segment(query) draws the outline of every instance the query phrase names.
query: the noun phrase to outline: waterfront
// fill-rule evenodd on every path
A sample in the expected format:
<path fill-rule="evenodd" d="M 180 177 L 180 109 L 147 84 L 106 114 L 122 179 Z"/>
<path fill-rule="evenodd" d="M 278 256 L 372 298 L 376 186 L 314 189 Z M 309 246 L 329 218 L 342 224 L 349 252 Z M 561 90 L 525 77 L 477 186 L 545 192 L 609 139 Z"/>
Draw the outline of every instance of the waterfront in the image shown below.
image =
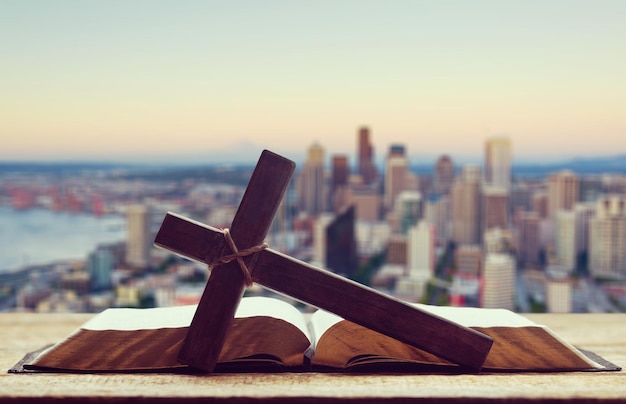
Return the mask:
<path fill-rule="evenodd" d="M 19 268 L 24 266 L 48 263 L 56 260 L 75 259 L 83 259 L 99 244 L 123 241 L 126 237 L 126 227 L 125 218 L 120 215 L 107 215 L 99 217 L 86 213 L 57 212 L 40 208 L 24 210 L 16 210 L 9 206 L 0 206 L 0 272 Z"/>

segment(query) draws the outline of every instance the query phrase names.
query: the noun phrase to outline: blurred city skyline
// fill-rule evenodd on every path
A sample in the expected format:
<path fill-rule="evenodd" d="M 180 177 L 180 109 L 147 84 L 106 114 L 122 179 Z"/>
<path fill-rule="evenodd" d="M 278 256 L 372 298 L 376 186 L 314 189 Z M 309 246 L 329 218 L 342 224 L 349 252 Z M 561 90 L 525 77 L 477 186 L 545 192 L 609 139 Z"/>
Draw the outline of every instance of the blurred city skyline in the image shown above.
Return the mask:
<path fill-rule="evenodd" d="M 370 127 L 377 160 L 382 159 L 392 143 L 405 144 L 408 155 L 431 158 L 448 153 L 456 161 L 481 161 L 485 139 L 500 135 L 512 140 L 515 162 L 621 155 L 626 152 L 626 122 L 623 116 L 626 103 L 626 1 L 553 1 L 505 2 L 497 1 L 391 2 L 355 1 L 300 3 L 279 2 L 147 1 L 90 3 L 27 1 L 0 3 L 0 50 L 4 57 L 0 69 L 0 135 L 3 139 L 0 160 L 22 161 L 79 160 L 115 161 L 228 160 L 253 163 L 263 148 L 298 159 L 316 141 L 330 153 L 356 154 L 355 134 L 360 126 Z"/>
<path fill-rule="evenodd" d="M 552 166 L 527 165 L 513 169 L 514 146 L 506 136 L 485 139 L 483 164 L 460 164 L 444 154 L 423 172 L 413 171 L 404 144 L 396 143 L 385 152 L 384 168 L 375 166 L 371 131 L 362 126 L 356 134 L 355 168 L 350 167 L 348 154 L 327 153 L 319 143 L 310 144 L 273 222 L 267 242 L 280 252 L 413 302 L 507 308 L 522 311 L 607 312 L 626 311 L 626 258 L 624 238 L 626 226 L 626 176 L 624 158 L 598 160 L 565 169 Z M 174 212 L 221 229 L 230 226 L 253 169 L 250 164 L 196 167 L 118 166 L 102 164 L 13 164 L 0 161 L 0 213 L 7 224 L 0 233 L 3 261 L 0 271 L 0 310 L 74 311 L 99 310 L 111 306 L 150 307 L 198 302 L 201 283 L 206 282 L 206 267 L 155 249 L 152 242 L 166 212 Z"/>

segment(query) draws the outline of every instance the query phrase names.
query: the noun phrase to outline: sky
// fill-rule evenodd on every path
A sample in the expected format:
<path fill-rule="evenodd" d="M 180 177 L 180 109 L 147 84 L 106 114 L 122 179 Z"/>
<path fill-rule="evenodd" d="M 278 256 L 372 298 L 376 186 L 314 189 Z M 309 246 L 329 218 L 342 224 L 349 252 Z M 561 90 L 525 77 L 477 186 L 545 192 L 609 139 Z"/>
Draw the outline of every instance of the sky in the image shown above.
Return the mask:
<path fill-rule="evenodd" d="M 224 158 L 245 157 L 266 148 L 288 156 L 301 154 L 315 142 L 323 146 L 328 154 L 355 153 L 358 127 L 369 126 L 376 155 L 384 155 L 392 143 L 404 144 L 409 155 L 436 156 L 445 153 L 457 158 L 482 157 L 485 139 L 499 135 L 511 138 L 514 160 L 626 154 L 626 1 L 622 0 L 485 0 L 379 1 L 363 0 L 273 1 L 110 0 L 104 1 L 0 0 L 0 160 L 103 160 Z"/>

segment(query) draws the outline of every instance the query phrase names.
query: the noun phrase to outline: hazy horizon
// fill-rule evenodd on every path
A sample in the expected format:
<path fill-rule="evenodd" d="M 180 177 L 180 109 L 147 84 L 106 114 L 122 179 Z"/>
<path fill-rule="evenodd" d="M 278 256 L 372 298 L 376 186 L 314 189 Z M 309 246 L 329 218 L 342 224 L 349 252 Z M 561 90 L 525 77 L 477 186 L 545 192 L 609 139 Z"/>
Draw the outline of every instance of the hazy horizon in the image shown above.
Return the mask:
<path fill-rule="evenodd" d="M 232 164 L 254 166 L 261 152 L 266 148 L 261 145 L 249 143 L 243 143 L 232 148 L 209 151 L 198 150 L 188 153 L 154 155 L 120 156 L 100 156 L 92 158 L 59 158 L 52 156 L 39 159 L 0 159 L 0 164 L 39 164 L 100 165 L 116 165 L 159 166 L 165 168 L 169 166 L 188 166 Z M 572 162 L 622 159 L 626 161 L 626 153 L 619 152 L 604 155 L 570 156 L 553 156 L 549 157 L 541 156 L 514 157 L 512 162 L 513 166 L 524 166 L 528 165 L 547 166 L 572 163 Z M 431 154 L 408 153 L 407 157 L 411 166 L 434 166 L 437 159 L 447 153 Z M 449 155 L 457 167 L 466 164 L 484 164 L 484 155 Z M 268 149 L 293 160 L 299 165 L 305 163 L 307 150 L 303 148 L 302 150 L 284 150 Z M 387 150 L 379 152 L 375 150 L 375 161 L 378 166 L 383 166 Z M 351 166 L 357 166 L 357 150 L 346 152 Z M 325 150 L 327 164 L 331 163 L 332 156 L 341 153 L 330 150 Z"/>
<path fill-rule="evenodd" d="M 302 156 L 313 142 L 318 142 L 329 154 L 355 154 L 358 127 L 369 126 L 377 158 L 384 156 L 391 143 L 404 143 L 409 156 L 436 156 L 447 153 L 458 161 L 481 161 L 486 138 L 503 135 L 511 139 L 514 161 L 548 161 L 626 154 L 626 51 L 626 1 L 614 0 L 571 0 L 508 2 L 492 0 L 462 1 L 393 1 L 352 0 L 325 2 L 236 1 L 230 2 L 187 0 L 176 2 L 153 0 L 90 2 L 26 0 L 0 3 L 0 135 L 3 139 L 0 160 L 23 161 L 163 161 L 169 159 L 236 158 L 254 161 L 263 148 L 288 156 Z"/>

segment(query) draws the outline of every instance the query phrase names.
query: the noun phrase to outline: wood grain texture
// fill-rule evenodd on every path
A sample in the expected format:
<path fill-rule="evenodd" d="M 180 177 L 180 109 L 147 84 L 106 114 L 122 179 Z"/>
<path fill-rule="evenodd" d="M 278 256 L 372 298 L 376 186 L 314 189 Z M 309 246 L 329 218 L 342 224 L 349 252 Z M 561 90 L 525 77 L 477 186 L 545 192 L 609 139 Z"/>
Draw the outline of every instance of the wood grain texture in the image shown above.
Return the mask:
<path fill-rule="evenodd" d="M 208 264 L 215 260 L 224 249 L 225 245 L 224 235 L 222 230 L 188 219 L 174 213 L 168 212 L 165 217 L 155 238 L 154 245 L 160 248 L 165 249 L 187 259 L 193 260 L 201 263 Z"/>
<path fill-rule="evenodd" d="M 493 341 L 487 336 L 433 315 L 347 279 L 268 250 L 245 258 L 247 264 L 253 263 L 253 280 L 264 286 L 330 312 L 461 365 L 469 370 L 480 370 L 486 358 Z M 243 292 L 243 277 L 236 261 L 213 269 L 179 358 L 182 362 L 206 371 L 212 371 L 224 340 L 224 334 Z M 264 151 L 255 170 L 233 221 L 231 233 L 239 250 L 257 245 L 263 241 L 295 166 L 293 162 L 270 152 Z M 232 253 L 225 245 L 222 231 L 168 213 L 155 240 L 156 245 L 197 261 L 209 264 L 218 257 Z"/>
<path fill-rule="evenodd" d="M 226 333 L 241 299 L 245 285 L 243 272 L 236 260 L 219 266 L 212 271 L 178 357 L 180 361 L 201 370 L 209 372 L 213 371 L 224 343 Z M 265 150 L 261 155 L 233 220 L 230 231 L 235 244 L 240 251 L 261 244 L 264 240 L 296 166 L 293 162 L 281 156 Z M 206 251 L 206 247 L 196 245 L 205 242 L 209 245 L 208 240 L 199 242 L 190 235 L 192 245 L 180 247 L 178 252 L 191 250 L 191 246 L 199 248 L 200 253 L 194 256 L 205 254 L 205 261 L 212 253 Z M 234 253 L 228 247 L 223 247 L 218 256 Z M 249 264 L 251 257 L 245 257 L 244 261 Z M 218 251 L 214 245 L 210 247 Z"/>
<path fill-rule="evenodd" d="M 354 322 L 435 354 L 474 370 L 480 369 L 489 351 L 492 341 L 484 335 L 421 311 L 405 303 L 344 278 L 268 249 L 251 258 L 253 280 L 263 286 L 315 306 L 337 314 Z M 218 258 L 224 245 L 222 230 L 198 224 L 178 216 L 167 215 L 155 243 L 198 261 L 208 263 Z M 232 273 L 221 275 L 238 286 L 242 282 L 241 271 L 235 266 Z M 208 240 L 220 248 L 208 248 L 195 242 L 199 239 Z M 215 271 L 229 270 L 234 267 L 224 268 L 218 267 Z M 194 352 L 195 356 L 203 352 Z"/>
<path fill-rule="evenodd" d="M 348 320 L 434 354 L 475 371 L 481 368 L 493 343 L 491 338 L 466 327 L 462 327 L 446 319 L 430 314 L 399 300 L 325 270 L 320 269 L 272 250 L 264 250 L 257 254 L 253 272 L 254 281 L 274 291 L 285 294 L 317 307 L 336 314 Z"/>
<path fill-rule="evenodd" d="M 64 371 L 82 373 L 115 372 L 173 372 L 182 370 L 190 373 L 189 368 L 178 361 L 177 357 L 189 327 L 174 327 L 170 328 L 129 330 L 103 330 L 79 329 L 68 338 L 62 340 L 50 351 L 24 366 L 28 370 L 42 370 L 50 372 Z M 305 361 L 304 356 L 311 343 L 297 327 L 280 319 L 256 316 L 244 318 L 235 318 L 231 323 L 215 371 L 220 372 L 252 372 L 264 367 L 270 371 L 303 370 Z"/>
<path fill-rule="evenodd" d="M 626 371 L 595 373 L 585 372 L 548 374 L 542 373 L 435 375 L 362 375 L 314 373 L 181 375 L 165 374 L 56 374 L 18 375 L 5 372 L 27 353 L 61 340 L 90 318 L 91 314 L 46 314 L 0 313 L 0 382 L 0 403 L 145 403 L 149 402 L 172 403 L 342 403 L 397 403 L 418 402 L 456 403 L 479 402 L 504 403 L 616 403 L 626 401 Z M 591 350 L 620 365 L 626 365 L 626 314 L 535 314 L 526 316 L 539 323 L 548 325 L 566 340 L 580 347 Z"/>

